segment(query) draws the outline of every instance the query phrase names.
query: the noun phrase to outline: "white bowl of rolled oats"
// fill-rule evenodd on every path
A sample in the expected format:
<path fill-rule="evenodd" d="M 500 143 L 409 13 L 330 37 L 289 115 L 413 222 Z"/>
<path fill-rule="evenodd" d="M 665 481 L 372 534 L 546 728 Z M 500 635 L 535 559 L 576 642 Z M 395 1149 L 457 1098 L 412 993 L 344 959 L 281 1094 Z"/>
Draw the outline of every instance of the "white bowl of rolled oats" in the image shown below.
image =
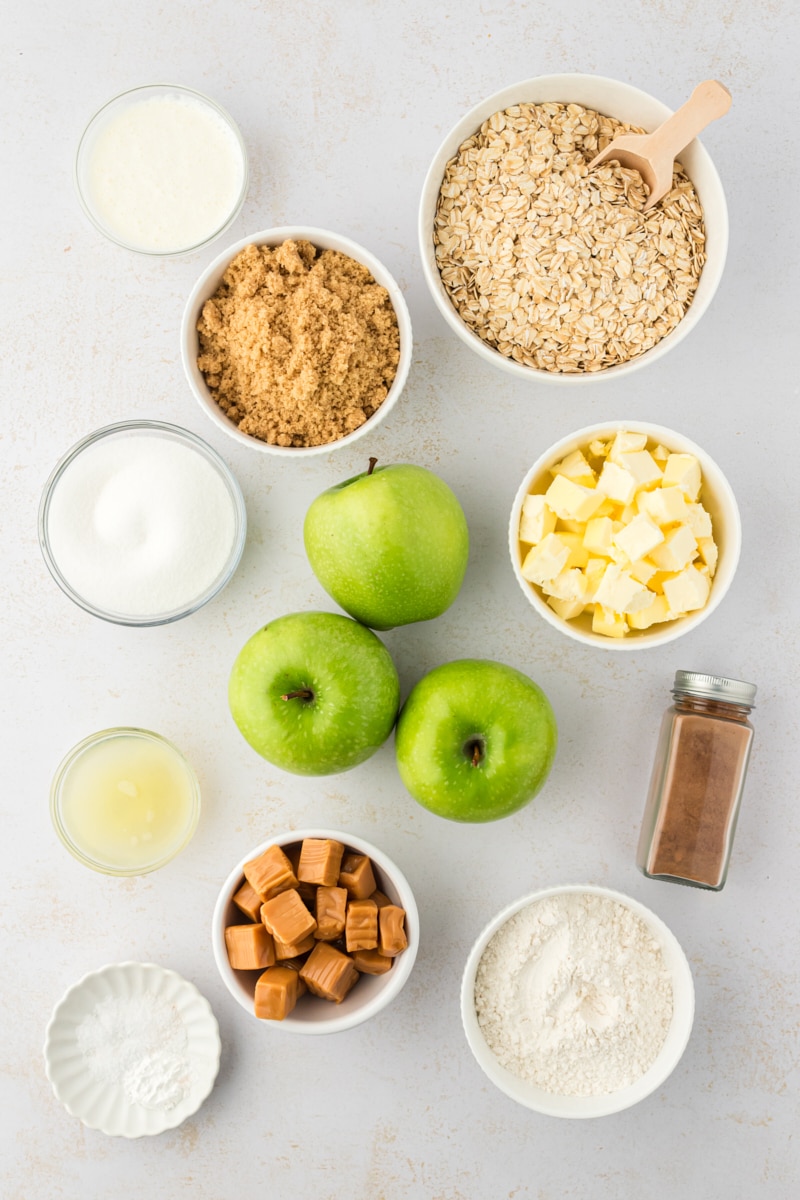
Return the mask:
<path fill-rule="evenodd" d="M 722 276 L 728 241 L 727 207 L 721 181 L 707 152 L 696 139 L 682 152 L 670 194 L 645 215 L 641 210 L 648 193 L 638 173 L 610 163 L 588 172 L 588 162 L 620 133 L 655 130 L 671 113 L 664 104 L 630 85 L 600 76 L 564 74 L 534 78 L 504 89 L 475 106 L 448 134 L 432 162 L 423 189 L 418 221 L 423 271 L 436 305 L 451 328 L 483 359 L 519 377 L 569 385 L 626 374 L 665 355 L 691 331 L 709 306 Z"/>
<path fill-rule="evenodd" d="M 659 425 L 623 420 L 587 426 L 563 438 L 541 454 L 522 480 L 512 507 L 509 528 L 509 547 L 514 573 L 529 603 L 550 625 L 580 643 L 611 651 L 626 651 L 664 645 L 696 629 L 719 606 L 733 581 L 741 550 L 741 522 L 735 496 L 723 472 L 706 451 L 683 435 Z"/>

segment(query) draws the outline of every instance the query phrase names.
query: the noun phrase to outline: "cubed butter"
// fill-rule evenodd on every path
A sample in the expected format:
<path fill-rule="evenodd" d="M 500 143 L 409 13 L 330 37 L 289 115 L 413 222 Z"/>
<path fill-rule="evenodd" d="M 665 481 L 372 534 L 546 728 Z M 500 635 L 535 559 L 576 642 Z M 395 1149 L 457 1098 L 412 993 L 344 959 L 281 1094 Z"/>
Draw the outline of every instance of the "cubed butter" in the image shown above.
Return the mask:
<path fill-rule="evenodd" d="M 610 448 L 608 457 L 613 462 L 619 463 L 622 454 L 640 451 L 645 449 L 648 437 L 644 434 L 621 430 L 616 435 Z"/>
<path fill-rule="evenodd" d="M 661 482 L 662 476 L 662 471 L 650 453 L 644 449 L 633 452 L 620 454 L 618 461 L 620 466 L 630 473 L 636 481 L 636 491 L 649 490 Z"/>
<path fill-rule="evenodd" d="M 519 535 L 520 540 L 534 545 L 538 543 L 555 530 L 556 520 L 556 515 L 548 506 L 543 495 L 527 495 L 523 502 L 520 522 Z"/>
<path fill-rule="evenodd" d="M 603 501 L 604 495 L 597 492 L 596 488 L 590 488 L 575 482 L 562 475 L 557 475 L 544 495 L 548 505 L 558 517 L 567 520 L 585 521 L 592 517 Z"/>
<path fill-rule="evenodd" d="M 596 490 L 614 502 L 625 506 L 631 502 L 636 492 L 636 480 L 631 473 L 616 463 L 606 460 L 598 480 Z"/>
<path fill-rule="evenodd" d="M 679 453 L 674 453 L 669 455 L 664 468 L 663 481 L 663 486 L 678 486 L 690 502 L 696 501 L 699 496 L 701 485 L 701 473 L 698 459 L 693 454 Z"/>
<path fill-rule="evenodd" d="M 584 571 L 584 575 L 586 582 L 586 603 L 593 603 L 595 599 L 597 588 L 599 587 L 608 564 L 607 560 L 602 558 L 590 558 Z"/>
<path fill-rule="evenodd" d="M 664 541 L 653 549 L 648 556 L 660 570 L 672 572 L 680 571 L 695 558 L 698 551 L 697 542 L 689 526 L 682 524 L 670 529 L 665 536 Z"/>
<path fill-rule="evenodd" d="M 610 557 L 615 532 L 622 528 L 621 523 L 614 523 L 610 517 L 595 517 L 587 522 L 583 539 L 584 546 L 588 552 L 594 555 L 600 555 Z"/>
<path fill-rule="evenodd" d="M 630 562 L 634 563 L 648 555 L 657 546 L 665 540 L 661 528 L 645 514 L 641 513 L 636 516 L 613 536 L 613 544 L 625 553 Z"/>
<path fill-rule="evenodd" d="M 710 588 L 709 579 L 694 566 L 689 566 L 674 578 L 665 582 L 664 587 L 664 592 L 672 612 L 678 614 L 697 610 L 703 608 L 707 602 Z"/>
<path fill-rule="evenodd" d="M 582 570 L 576 568 L 566 569 L 553 579 L 542 584 L 542 589 L 545 594 L 564 601 L 585 603 L 586 583 Z"/>
<path fill-rule="evenodd" d="M 575 482 L 591 488 L 595 487 L 596 479 L 595 474 L 581 450 L 576 450 L 550 469 L 551 476 L 562 475 Z"/>
<path fill-rule="evenodd" d="M 629 615 L 628 620 L 630 627 L 637 630 L 645 630 L 654 624 L 670 620 L 674 615 L 671 611 L 665 595 L 656 595 L 651 604 L 647 607 Z"/>
<path fill-rule="evenodd" d="M 650 582 L 657 572 L 657 568 L 648 559 L 644 558 L 631 564 L 627 569 L 629 574 L 640 583 L 645 584 L 650 584 Z"/>
<path fill-rule="evenodd" d="M 708 569 L 709 575 L 712 579 L 715 573 L 718 559 L 718 549 L 715 543 L 711 537 L 701 537 L 697 539 L 700 556 Z"/>
<path fill-rule="evenodd" d="M 626 636 L 628 629 L 627 618 L 622 615 L 603 608 L 601 604 L 596 604 L 593 612 L 592 627 L 593 632 L 606 636 L 618 638 Z"/>
<path fill-rule="evenodd" d="M 533 546 L 526 556 L 521 567 L 521 572 L 524 578 L 533 583 L 541 585 L 556 577 L 565 567 L 571 550 L 560 538 L 557 534 L 550 533 L 538 544 Z"/>
<path fill-rule="evenodd" d="M 645 586 L 634 579 L 616 564 L 612 563 L 607 567 L 600 584 L 595 594 L 595 603 L 617 614 L 631 613 L 648 606 L 654 598 L 654 594 Z"/>
<path fill-rule="evenodd" d="M 661 487 L 653 490 L 640 492 L 637 498 L 637 504 L 639 511 L 645 513 L 657 524 L 662 527 L 667 525 L 679 523 L 689 523 L 689 508 L 683 491 L 677 487 Z"/>
<path fill-rule="evenodd" d="M 581 533 L 570 531 L 559 531 L 558 536 L 563 543 L 569 547 L 570 553 L 565 568 L 584 568 L 590 555 L 584 545 L 583 530 L 585 526 L 581 525 Z"/>
<path fill-rule="evenodd" d="M 560 599 L 553 595 L 549 595 L 546 602 L 551 609 L 563 620 L 570 620 L 576 618 L 584 611 L 585 605 L 582 600 L 576 600 L 572 601 Z"/>
<path fill-rule="evenodd" d="M 687 505 L 687 515 L 686 520 L 695 536 L 698 540 L 701 538 L 710 538 L 712 535 L 712 523 L 710 515 L 701 503 L 694 503 Z"/>

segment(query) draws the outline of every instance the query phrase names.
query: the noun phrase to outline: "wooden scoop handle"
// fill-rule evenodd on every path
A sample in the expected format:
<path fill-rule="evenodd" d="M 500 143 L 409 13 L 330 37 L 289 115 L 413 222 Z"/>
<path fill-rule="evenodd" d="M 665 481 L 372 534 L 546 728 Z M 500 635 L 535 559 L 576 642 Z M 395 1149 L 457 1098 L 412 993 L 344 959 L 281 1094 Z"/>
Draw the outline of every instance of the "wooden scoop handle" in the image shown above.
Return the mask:
<path fill-rule="evenodd" d="M 668 154 L 673 159 L 712 121 L 721 117 L 729 110 L 732 100 L 730 92 L 717 80 L 707 80 L 697 86 L 688 100 L 650 136 L 649 154 L 653 155 L 657 152 Z"/>

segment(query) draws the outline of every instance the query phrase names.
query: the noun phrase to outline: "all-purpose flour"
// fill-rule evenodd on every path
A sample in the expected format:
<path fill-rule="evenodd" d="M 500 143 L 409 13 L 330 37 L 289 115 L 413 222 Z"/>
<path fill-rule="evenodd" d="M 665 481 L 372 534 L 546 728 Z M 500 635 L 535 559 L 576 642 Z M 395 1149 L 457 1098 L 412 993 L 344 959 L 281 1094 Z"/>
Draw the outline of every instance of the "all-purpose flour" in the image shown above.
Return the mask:
<path fill-rule="evenodd" d="M 504 1068 L 554 1094 L 588 1096 L 609 1094 L 635 1082 L 651 1066 L 662 1046 L 672 1018 L 673 1002 L 671 979 L 660 947 L 647 926 L 632 910 L 605 895 L 583 892 L 546 897 L 515 914 L 490 940 L 479 963 L 475 988 L 476 1013 L 488 1045 Z"/>

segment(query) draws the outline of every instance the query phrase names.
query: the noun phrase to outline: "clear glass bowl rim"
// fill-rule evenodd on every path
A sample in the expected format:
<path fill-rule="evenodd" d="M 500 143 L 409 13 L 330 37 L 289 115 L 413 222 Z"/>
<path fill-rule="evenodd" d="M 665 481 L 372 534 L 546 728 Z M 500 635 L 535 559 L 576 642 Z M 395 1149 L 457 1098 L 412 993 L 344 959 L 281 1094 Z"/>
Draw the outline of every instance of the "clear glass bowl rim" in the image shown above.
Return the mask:
<path fill-rule="evenodd" d="M 131 419 L 99 428 L 75 443 L 59 460 L 44 485 L 38 512 L 38 533 L 40 549 L 48 570 L 65 595 L 86 612 L 110 623 L 132 627 L 149 627 L 168 624 L 193 614 L 218 595 L 231 580 L 240 562 L 246 541 L 247 523 L 245 503 L 238 481 L 219 453 L 199 436 L 179 426 L 157 420 Z M 103 438 L 128 430 L 137 432 L 149 430 L 164 434 L 197 449 L 218 472 L 228 488 L 234 505 L 236 526 L 232 551 L 224 570 L 210 588 L 190 604 L 174 612 L 145 617 L 140 617 L 108 612 L 98 608 L 75 591 L 60 569 L 50 547 L 47 525 L 52 495 L 65 470 L 87 448 Z"/>
<path fill-rule="evenodd" d="M 198 779 L 188 759 L 174 743 L 160 734 L 142 728 L 121 726 L 105 729 L 89 735 L 71 748 L 61 761 L 53 777 L 50 790 L 50 813 L 54 828 L 61 842 L 77 861 L 100 873 L 117 877 L 141 876 L 153 872 L 171 861 L 184 850 L 195 833 L 199 820 L 201 804 L 201 794 Z M 172 751 L 185 771 L 191 787 L 193 798 L 191 816 L 183 839 L 177 847 L 167 855 L 149 865 L 133 868 L 117 868 L 96 861 L 79 848 L 71 837 L 62 819 L 61 804 L 63 785 L 72 766 L 87 749 L 98 743 L 116 737 L 138 737 L 159 743 Z"/>
<path fill-rule="evenodd" d="M 73 183 L 82 210 L 93 226 L 109 241 L 131 252 L 152 258 L 166 258 L 179 257 L 196 251 L 212 243 L 227 230 L 239 214 L 243 205 L 249 185 L 249 165 L 246 147 L 238 126 L 226 109 L 210 97 L 195 89 L 179 84 L 162 82 L 140 85 L 127 89 L 113 96 L 97 109 L 87 123 L 79 140 L 73 162 Z M 240 192 L 228 217 L 208 236 L 197 243 L 174 250 L 146 250 L 130 244 L 110 231 L 96 214 L 80 183 L 80 167 L 89 136 L 95 124 L 110 107 L 137 93 L 152 92 L 159 89 L 168 89 L 193 97 L 210 106 L 227 124 L 236 138 L 242 157 L 243 176 Z"/>

